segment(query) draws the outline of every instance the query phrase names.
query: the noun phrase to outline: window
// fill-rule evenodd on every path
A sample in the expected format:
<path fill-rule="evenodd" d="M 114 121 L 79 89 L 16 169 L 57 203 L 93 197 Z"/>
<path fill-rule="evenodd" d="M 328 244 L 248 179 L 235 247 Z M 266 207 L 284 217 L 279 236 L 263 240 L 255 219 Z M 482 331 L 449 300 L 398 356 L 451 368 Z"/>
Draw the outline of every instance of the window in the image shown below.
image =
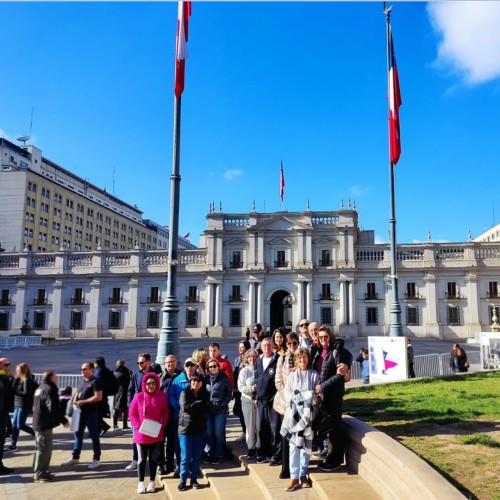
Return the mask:
<path fill-rule="evenodd" d="M 460 325 L 460 314 L 459 307 L 457 306 L 449 306 L 448 309 L 448 325 Z"/>
<path fill-rule="evenodd" d="M 232 327 L 241 327 L 241 309 L 239 308 L 230 308 L 229 313 L 229 326 Z"/>
<path fill-rule="evenodd" d="M 321 254 L 320 266 L 324 267 L 333 265 L 332 264 L 331 259 L 331 255 L 330 250 L 323 250 L 322 249 Z"/>
<path fill-rule="evenodd" d="M 233 254 L 232 255 L 230 264 L 230 268 L 241 268 L 242 266 L 241 253 L 240 251 L 235 251 L 231 253 Z"/>
<path fill-rule="evenodd" d="M 39 221 L 39 225 L 46 227 L 48 226 L 48 220 L 46 218 L 40 217 Z"/>
<path fill-rule="evenodd" d="M 9 330 L 9 313 L 7 312 L 0 312 L 0 329 L 1 331 L 5 331 Z"/>
<path fill-rule="evenodd" d="M 76 224 L 80 226 L 83 226 L 83 218 L 78 216 L 76 218 Z"/>
<path fill-rule="evenodd" d="M 83 304 L 84 302 L 84 298 L 83 289 L 81 288 L 75 288 L 72 300 L 72 304 Z"/>
<path fill-rule="evenodd" d="M 82 330 L 83 328 L 83 312 L 81 311 L 71 311 L 70 325 L 70 329 L 73 330 Z"/>
<path fill-rule="evenodd" d="M 9 305 L 10 301 L 9 294 L 9 290 L 7 289 L 3 289 L 1 290 L 0 301 L 0 305 Z"/>
<path fill-rule="evenodd" d="M 493 323 L 493 319 L 492 321 L 493 315 L 493 311 L 495 310 L 497 318 L 497 323 L 500 322 L 500 306 L 488 306 L 489 324 L 492 325 Z"/>
<path fill-rule="evenodd" d="M 447 291 L 446 298 L 451 299 L 456 299 L 457 297 L 457 290 L 456 283 L 454 282 L 448 282 L 447 285 Z"/>
<path fill-rule="evenodd" d="M 159 311 L 157 310 L 150 309 L 149 311 L 148 309 L 147 326 L 149 328 L 159 328 Z"/>
<path fill-rule="evenodd" d="M 378 325 L 378 308 L 376 307 L 367 307 L 366 310 L 366 325 Z"/>
<path fill-rule="evenodd" d="M 55 231 L 60 231 L 60 223 L 56 222 L 53 222 L 52 229 Z"/>
<path fill-rule="evenodd" d="M 56 217 L 61 217 L 61 210 L 58 208 L 54 208 L 53 211 L 53 215 Z"/>
<path fill-rule="evenodd" d="M 66 207 L 71 208 L 69 209 L 73 209 L 74 207 L 74 201 L 69 199 L 66 199 Z"/>
<path fill-rule="evenodd" d="M 373 300 L 377 299 L 377 296 L 375 283 L 367 283 L 367 291 L 365 295 L 365 299 L 368 300 Z"/>
<path fill-rule="evenodd" d="M 408 282 L 406 285 L 406 298 L 409 299 L 413 299 L 417 298 L 416 285 L 414 282 Z"/>
<path fill-rule="evenodd" d="M 92 221 L 88 221 L 87 219 L 86 227 L 90 229 L 93 229 L 93 223 Z"/>
<path fill-rule="evenodd" d="M 331 300 L 331 290 L 330 283 L 322 283 L 321 288 L 322 286 L 321 291 L 320 300 Z"/>
<path fill-rule="evenodd" d="M 188 302 L 197 302 L 197 296 L 198 294 L 197 290 L 197 286 L 189 286 L 188 289 L 188 296 L 186 300 Z"/>
<path fill-rule="evenodd" d="M 230 301 L 239 301 L 241 300 L 240 285 L 233 285 L 232 288 L 232 293 L 230 297 Z"/>
<path fill-rule="evenodd" d="M 498 291 L 498 282 L 494 281 L 495 282 L 489 282 L 488 287 L 488 298 L 499 298 Z"/>
<path fill-rule="evenodd" d="M 41 241 L 47 241 L 47 234 L 43 232 L 39 232 L 38 235 L 38 239 Z"/>
<path fill-rule="evenodd" d="M 35 311 L 34 313 L 33 328 L 35 330 L 45 330 L 45 312 L 43 311 Z"/>
<path fill-rule="evenodd" d="M 28 212 L 26 212 L 25 215 L 25 220 L 29 222 L 34 222 L 34 214 L 32 214 Z"/>
<path fill-rule="evenodd" d="M 418 326 L 419 324 L 419 312 L 418 307 L 414 306 L 407 306 L 406 311 L 406 315 L 407 325 L 410 326 Z"/>
<path fill-rule="evenodd" d="M 332 325 L 333 325 L 333 311 L 331 307 L 324 307 L 320 308 L 320 316 L 321 324 Z"/>
<path fill-rule="evenodd" d="M 151 303 L 157 303 L 161 302 L 161 298 L 159 294 L 159 287 L 155 286 L 150 288 L 150 297 L 148 298 L 148 302 Z"/>
<path fill-rule="evenodd" d="M 78 203 L 77 204 L 77 212 L 84 213 L 84 206 L 82 204 Z"/>
<path fill-rule="evenodd" d="M 42 189 L 41 193 L 42 197 L 50 198 L 50 190 L 46 188 L 42 188 Z"/>
<path fill-rule="evenodd" d="M 60 241 L 59 237 L 55 236 L 52 236 L 51 243 L 57 245 L 61 244 L 60 243 Z"/>
<path fill-rule="evenodd" d="M 186 327 L 197 327 L 198 325 L 198 311 L 197 309 L 189 308 L 190 309 L 186 309 Z"/>
<path fill-rule="evenodd" d="M 280 250 L 276 251 L 276 256 L 275 267 L 286 267 L 288 266 L 288 262 L 286 260 L 286 254 L 285 250 Z"/>
<path fill-rule="evenodd" d="M 111 293 L 110 303 L 114 304 L 118 304 L 121 303 L 121 289 L 118 287 L 116 287 L 112 289 L 112 295 Z"/>
<path fill-rule="evenodd" d="M 110 311 L 109 314 L 109 329 L 118 329 L 120 328 L 121 318 L 121 312 L 119 311 Z"/>
<path fill-rule="evenodd" d="M 93 209 L 88 208 L 87 210 L 87 214 L 89 217 L 93 217 L 94 216 L 94 212 Z"/>
<path fill-rule="evenodd" d="M 45 305 L 46 303 L 46 290 L 44 289 L 39 289 L 38 288 L 37 293 L 35 300 L 35 305 Z"/>
<path fill-rule="evenodd" d="M 57 193 L 55 193 L 54 197 L 54 201 L 57 203 L 62 203 L 62 195 Z"/>
<path fill-rule="evenodd" d="M 30 191 L 36 193 L 37 191 L 37 184 L 32 182 L 28 182 L 28 191 Z"/>
<path fill-rule="evenodd" d="M 29 228 L 25 228 L 24 231 L 24 235 L 27 237 L 31 237 L 32 239 L 33 235 L 33 230 Z"/>
<path fill-rule="evenodd" d="M 71 222 L 73 221 L 73 215 L 71 213 L 67 213 L 66 211 L 65 216 L 65 220 L 67 220 Z"/>
<path fill-rule="evenodd" d="M 40 206 L 41 211 L 44 212 L 48 213 L 49 211 L 49 204 L 45 203 L 42 202 Z"/>
<path fill-rule="evenodd" d="M 105 216 L 105 223 L 107 224 L 111 224 L 111 217 L 107 216 Z"/>

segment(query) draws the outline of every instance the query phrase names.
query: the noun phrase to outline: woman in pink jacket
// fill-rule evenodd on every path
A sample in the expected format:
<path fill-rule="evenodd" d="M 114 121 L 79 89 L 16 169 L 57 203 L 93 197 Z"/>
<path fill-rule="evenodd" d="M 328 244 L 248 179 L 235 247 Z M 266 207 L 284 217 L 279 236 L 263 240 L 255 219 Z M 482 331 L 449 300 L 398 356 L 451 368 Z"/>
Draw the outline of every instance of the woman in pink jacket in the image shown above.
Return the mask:
<path fill-rule="evenodd" d="M 137 393 L 131 403 L 129 411 L 129 417 L 134 429 L 134 441 L 138 450 L 138 473 L 139 481 L 136 493 L 155 492 L 155 479 L 157 467 L 157 460 L 159 448 L 164 440 L 164 429 L 168 420 L 169 412 L 168 400 L 164 392 L 160 390 L 160 384 L 158 376 L 153 372 L 147 372 L 142 379 L 142 392 Z M 160 423 L 158 435 L 154 437 L 150 435 L 153 434 L 145 428 L 140 429 L 145 419 Z M 146 462 L 149 455 L 149 459 L 150 481 L 146 490 L 144 482 Z"/>

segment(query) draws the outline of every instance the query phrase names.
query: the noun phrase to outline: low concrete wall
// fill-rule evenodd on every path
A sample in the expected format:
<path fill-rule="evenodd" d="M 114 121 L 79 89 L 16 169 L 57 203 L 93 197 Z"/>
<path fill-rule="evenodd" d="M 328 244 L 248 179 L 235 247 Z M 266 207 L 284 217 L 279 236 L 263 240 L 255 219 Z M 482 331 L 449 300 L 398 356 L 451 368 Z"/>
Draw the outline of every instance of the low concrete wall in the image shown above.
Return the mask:
<path fill-rule="evenodd" d="M 431 499 L 448 500 L 466 499 L 461 493 L 435 470 L 423 460 L 399 443 L 382 432 L 352 417 L 344 416 L 344 423 L 347 430 L 348 442 L 346 449 L 346 456 L 347 466 L 361 477 L 384 499 L 399 499 L 406 498 L 427 500 Z"/>

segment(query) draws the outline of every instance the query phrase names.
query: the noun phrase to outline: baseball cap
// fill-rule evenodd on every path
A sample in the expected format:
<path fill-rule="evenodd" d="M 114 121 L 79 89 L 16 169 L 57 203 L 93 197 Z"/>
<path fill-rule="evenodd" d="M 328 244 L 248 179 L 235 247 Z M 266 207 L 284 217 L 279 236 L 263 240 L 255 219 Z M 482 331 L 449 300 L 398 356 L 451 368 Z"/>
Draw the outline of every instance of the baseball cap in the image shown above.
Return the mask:
<path fill-rule="evenodd" d="M 260 323 L 256 323 L 253 327 L 252 330 L 253 332 L 257 332 L 262 330 L 262 325 Z"/>
<path fill-rule="evenodd" d="M 191 364 L 195 366 L 198 364 L 194 361 L 194 359 L 190 357 L 191 358 L 187 358 L 184 363 L 184 367 L 185 366 L 189 364 Z"/>

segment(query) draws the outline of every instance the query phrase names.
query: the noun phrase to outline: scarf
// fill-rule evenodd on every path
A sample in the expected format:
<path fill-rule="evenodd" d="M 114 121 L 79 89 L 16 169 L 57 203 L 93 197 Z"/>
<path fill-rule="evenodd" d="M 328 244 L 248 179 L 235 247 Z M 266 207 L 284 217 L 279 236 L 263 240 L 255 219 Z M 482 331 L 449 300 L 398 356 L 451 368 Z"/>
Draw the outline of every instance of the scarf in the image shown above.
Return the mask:
<path fill-rule="evenodd" d="M 316 408 L 314 404 L 314 387 L 319 380 L 318 373 L 312 370 L 302 371 L 298 370 L 290 373 L 285 390 L 285 397 L 288 403 L 281 429 L 281 435 L 297 447 L 304 450 L 309 453 L 311 452 L 313 436 L 312 426 L 316 412 Z"/>

